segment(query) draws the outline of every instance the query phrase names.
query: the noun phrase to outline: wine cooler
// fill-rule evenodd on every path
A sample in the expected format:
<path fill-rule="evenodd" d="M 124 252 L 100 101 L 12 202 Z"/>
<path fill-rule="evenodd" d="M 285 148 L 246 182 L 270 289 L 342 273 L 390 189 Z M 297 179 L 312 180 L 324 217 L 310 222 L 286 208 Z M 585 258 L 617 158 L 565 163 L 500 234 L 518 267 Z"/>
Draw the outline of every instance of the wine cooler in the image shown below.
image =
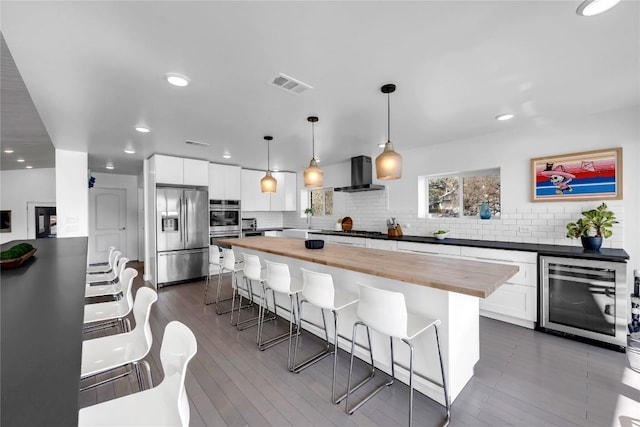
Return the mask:
<path fill-rule="evenodd" d="M 621 263 L 595 260 L 540 256 L 539 328 L 548 331 L 554 331 L 623 349 L 626 347 L 627 300 L 626 279 L 626 263 Z"/>

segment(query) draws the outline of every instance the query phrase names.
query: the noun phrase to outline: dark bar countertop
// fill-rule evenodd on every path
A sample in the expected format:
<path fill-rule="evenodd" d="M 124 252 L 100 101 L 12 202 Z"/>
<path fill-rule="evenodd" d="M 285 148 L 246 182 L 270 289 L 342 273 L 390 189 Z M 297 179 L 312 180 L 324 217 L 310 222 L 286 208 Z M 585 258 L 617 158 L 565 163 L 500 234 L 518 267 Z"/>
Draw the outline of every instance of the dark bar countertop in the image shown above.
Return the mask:
<path fill-rule="evenodd" d="M 3 269 L 0 274 L 1 326 L 1 411 L 0 424 L 4 427 L 41 426 L 77 426 L 80 370 L 81 366 L 82 336 L 87 248 L 87 237 L 27 240 L 13 241 L 2 245 L 3 251 L 18 243 L 28 242 L 38 249 L 33 256 L 16 269 Z"/>

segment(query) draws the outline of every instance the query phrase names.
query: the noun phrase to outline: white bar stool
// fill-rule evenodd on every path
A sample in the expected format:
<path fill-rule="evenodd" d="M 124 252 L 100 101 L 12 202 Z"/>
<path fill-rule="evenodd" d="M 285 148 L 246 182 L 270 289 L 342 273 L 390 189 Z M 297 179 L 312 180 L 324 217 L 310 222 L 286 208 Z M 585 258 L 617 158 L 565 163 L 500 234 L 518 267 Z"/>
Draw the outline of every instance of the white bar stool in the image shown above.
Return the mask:
<path fill-rule="evenodd" d="M 108 260 L 107 264 L 89 265 L 86 270 L 87 274 L 101 274 L 110 272 L 113 268 L 115 264 L 115 246 L 108 246 Z"/>
<path fill-rule="evenodd" d="M 115 299 L 118 295 L 123 293 L 123 273 L 129 260 L 128 258 L 124 257 L 119 258 L 118 263 L 115 269 L 119 281 L 109 284 L 86 284 L 85 291 L 85 298 L 110 297 Z"/>
<path fill-rule="evenodd" d="M 256 282 L 262 287 L 265 279 L 263 270 L 258 255 L 243 253 L 244 262 L 243 273 L 243 283 L 247 286 L 243 289 L 247 295 L 246 297 L 249 301 L 249 306 L 253 305 L 253 283 Z M 260 315 L 240 321 L 240 309 L 243 296 L 240 288 L 238 288 L 238 294 L 240 297 L 240 304 L 238 308 L 236 324 L 238 330 L 243 330 L 253 326 L 257 326 L 260 321 Z M 271 320 L 275 319 L 275 316 L 268 319 Z M 232 315 L 232 326 L 233 324 L 233 312 Z"/>
<path fill-rule="evenodd" d="M 230 300 L 230 298 L 219 300 L 219 290 L 221 286 L 222 275 L 223 269 L 221 262 L 221 253 L 219 247 L 216 245 L 209 245 L 209 271 L 205 281 L 204 298 L 204 304 L 208 305 L 214 302 L 208 302 L 207 298 L 210 281 L 212 275 L 218 275 L 216 298 L 217 297 L 215 301 L 217 314 L 223 314 L 219 312 L 218 305 L 220 301 Z"/>
<path fill-rule="evenodd" d="M 117 273 L 116 271 L 119 264 L 122 253 L 114 250 L 113 255 L 113 266 L 108 272 L 102 273 L 87 273 L 85 282 L 90 285 L 97 284 L 105 284 L 105 282 L 114 282 L 117 278 Z"/>
<path fill-rule="evenodd" d="M 134 278 L 138 275 L 137 271 L 131 268 L 126 268 L 123 273 L 123 298 L 117 301 L 112 301 L 93 304 L 86 304 L 84 308 L 84 321 L 83 332 L 92 332 L 112 326 L 120 325 L 123 332 L 130 331 L 130 326 L 127 317 L 133 307 L 133 297 L 132 290 Z"/>
<path fill-rule="evenodd" d="M 266 280 L 262 281 L 260 310 L 259 317 L 257 340 L 259 350 L 263 351 L 288 339 L 289 341 L 287 364 L 287 369 L 292 370 L 293 362 L 291 356 L 291 352 L 293 329 L 293 324 L 299 325 L 294 308 L 298 305 L 298 296 L 302 289 L 302 282 L 298 279 L 291 277 L 288 265 L 283 263 L 279 263 L 265 260 L 266 266 Z M 263 341 L 263 326 L 265 319 L 265 311 L 269 311 L 267 294 L 269 290 L 272 290 L 273 308 L 274 317 L 277 317 L 277 306 L 275 298 L 275 292 L 287 295 L 290 300 L 290 309 L 289 332 Z M 299 334 L 299 328 L 296 328 L 296 334 Z"/>
<path fill-rule="evenodd" d="M 358 302 L 358 298 L 356 295 L 336 290 L 331 275 L 307 270 L 302 267 L 303 279 L 302 301 L 300 301 L 298 309 L 298 330 L 300 329 L 302 316 L 302 304 L 306 302 L 320 308 L 325 331 L 326 345 L 325 349 L 314 355 L 297 365 L 295 364 L 299 334 L 296 339 L 292 364 L 292 371 L 298 373 L 329 355 L 334 354 L 332 382 L 332 393 L 331 398 L 334 403 L 339 403 L 344 396 L 338 400 L 335 395 L 335 379 L 337 364 L 339 320 L 338 311 Z M 334 330 L 335 334 L 333 346 L 330 344 L 325 315 L 325 310 L 330 310 L 334 316 Z"/>
<path fill-rule="evenodd" d="M 232 273 L 231 282 L 233 291 L 231 299 L 232 302 L 230 310 L 219 313 L 220 314 L 231 313 L 230 322 L 232 326 L 237 326 L 234 322 L 234 316 L 236 296 L 237 294 L 240 298 L 238 311 L 245 308 L 252 307 L 252 302 L 242 307 L 242 298 L 243 298 L 238 285 L 238 273 L 243 274 L 244 261 L 236 261 L 235 254 L 232 249 L 222 248 L 223 257 L 222 260 L 223 273 Z M 218 294 L 217 301 L 220 293 L 220 288 L 218 288 Z"/>
<path fill-rule="evenodd" d="M 397 338 L 408 344 L 410 351 L 409 378 L 410 397 L 409 414 L 409 426 L 412 426 L 413 400 L 413 371 L 414 349 L 411 340 L 431 327 L 434 327 L 442 378 L 442 385 L 446 406 L 446 418 L 443 426 L 448 425 L 450 420 L 450 405 L 437 327 L 441 324 L 440 320 L 427 318 L 407 312 L 404 294 L 375 288 L 360 284 L 360 298 L 357 308 L 358 321 L 354 324 L 353 329 L 350 364 L 346 400 L 346 412 L 350 415 L 385 387 L 393 385 L 395 376 L 393 350 L 393 337 Z M 391 353 L 391 380 L 382 384 L 352 408 L 349 405 L 349 398 L 352 393 L 374 377 L 375 371 L 370 335 L 370 328 L 389 336 Z M 371 360 L 371 372 L 366 378 L 351 389 L 351 382 L 357 327 L 362 324 L 366 328 Z"/>

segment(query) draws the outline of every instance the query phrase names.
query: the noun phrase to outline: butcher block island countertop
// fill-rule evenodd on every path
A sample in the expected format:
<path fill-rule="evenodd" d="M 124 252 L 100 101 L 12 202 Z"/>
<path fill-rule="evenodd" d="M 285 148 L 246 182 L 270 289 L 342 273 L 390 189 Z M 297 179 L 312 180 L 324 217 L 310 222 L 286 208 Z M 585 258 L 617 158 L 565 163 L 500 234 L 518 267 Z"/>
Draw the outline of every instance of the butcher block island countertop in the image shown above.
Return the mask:
<path fill-rule="evenodd" d="M 482 298 L 486 298 L 519 271 L 519 267 L 512 265 L 482 262 L 435 256 L 396 252 L 326 243 L 323 249 L 305 249 L 304 240 L 273 237 L 254 237 L 226 239 L 219 241 L 223 244 L 255 250 L 263 252 L 377 276 L 409 283 Z"/>

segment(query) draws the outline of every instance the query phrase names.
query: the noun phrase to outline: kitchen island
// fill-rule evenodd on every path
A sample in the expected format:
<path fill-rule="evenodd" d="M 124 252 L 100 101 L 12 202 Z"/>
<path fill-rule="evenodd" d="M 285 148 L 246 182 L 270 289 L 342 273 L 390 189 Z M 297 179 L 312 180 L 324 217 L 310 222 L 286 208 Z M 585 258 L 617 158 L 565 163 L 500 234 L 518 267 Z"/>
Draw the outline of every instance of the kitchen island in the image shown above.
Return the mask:
<path fill-rule="evenodd" d="M 519 271 L 517 266 L 363 248 L 348 247 L 327 243 L 322 250 L 305 249 L 304 240 L 266 237 L 250 237 L 239 239 L 226 239 L 223 243 L 232 246 L 238 258 L 242 259 L 242 252 L 259 255 L 261 259 L 287 263 L 293 276 L 301 277 L 300 267 L 333 275 L 335 286 L 356 294 L 360 283 L 405 294 L 408 310 L 441 320 L 441 345 L 451 400 L 455 399 L 473 375 L 474 366 L 479 359 L 479 298 L 485 298 Z M 444 403 L 440 382 L 438 359 L 433 330 L 416 338 L 415 388 L 440 403 Z M 387 338 L 373 332 L 372 337 L 376 367 L 390 373 L 390 361 Z M 355 306 L 341 312 L 340 347 L 349 352 L 352 325 L 357 320 Z M 396 377 L 403 382 L 408 383 L 408 371 L 403 367 L 408 365 L 408 349 L 397 344 L 395 359 L 402 369 L 396 369 Z M 324 334 L 315 326 L 322 323 L 319 310 L 306 308 L 303 318 L 311 323 L 305 328 L 320 337 Z M 362 346 L 366 337 L 358 335 L 355 355 L 366 361 L 369 355 Z M 284 299 L 277 303 L 287 306 Z M 330 329 L 329 336 L 334 336 Z"/>

